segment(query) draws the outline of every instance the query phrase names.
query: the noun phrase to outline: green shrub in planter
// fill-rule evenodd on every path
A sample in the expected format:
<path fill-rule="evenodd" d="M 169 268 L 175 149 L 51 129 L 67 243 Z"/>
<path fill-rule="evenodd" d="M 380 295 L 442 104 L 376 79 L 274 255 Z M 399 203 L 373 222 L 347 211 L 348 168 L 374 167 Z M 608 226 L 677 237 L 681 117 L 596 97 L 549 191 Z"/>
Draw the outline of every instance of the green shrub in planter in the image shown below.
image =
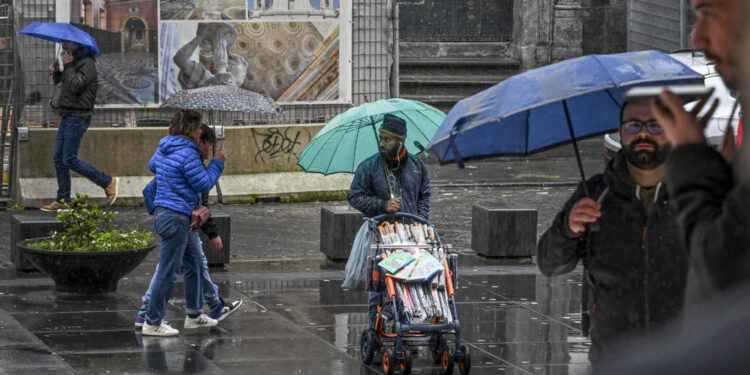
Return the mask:
<path fill-rule="evenodd" d="M 150 246 L 153 241 L 153 235 L 150 231 L 132 229 L 128 230 L 115 229 L 112 224 L 112 219 L 117 213 L 113 211 L 107 212 L 102 211 L 96 204 L 90 206 L 87 202 L 89 196 L 77 194 L 70 202 L 62 202 L 65 208 L 58 213 L 57 218 L 63 223 L 64 231 L 51 233 L 49 238 L 42 241 L 28 244 L 28 247 L 36 249 L 82 252 L 100 252 L 139 249 Z"/>

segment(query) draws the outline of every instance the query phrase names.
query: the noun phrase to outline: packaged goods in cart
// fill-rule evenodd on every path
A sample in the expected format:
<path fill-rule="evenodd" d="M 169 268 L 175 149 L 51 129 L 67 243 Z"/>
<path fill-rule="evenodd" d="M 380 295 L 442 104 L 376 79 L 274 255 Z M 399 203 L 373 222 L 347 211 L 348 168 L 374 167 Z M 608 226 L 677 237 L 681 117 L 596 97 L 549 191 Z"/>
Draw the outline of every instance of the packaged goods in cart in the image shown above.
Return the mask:
<path fill-rule="evenodd" d="M 415 260 L 413 256 L 406 252 L 402 251 L 395 251 L 389 256 L 378 264 L 382 268 L 388 272 L 392 274 L 397 272 L 407 265 Z"/>
<path fill-rule="evenodd" d="M 414 263 L 415 265 L 412 269 L 408 279 L 408 281 L 428 281 L 436 274 L 443 270 L 442 264 L 430 254 L 426 252 L 420 252 L 417 257 L 417 259 Z"/>
<path fill-rule="evenodd" d="M 396 279 L 401 280 L 405 280 L 409 279 L 410 275 L 411 275 L 412 271 L 417 264 L 417 262 L 415 261 L 410 263 L 397 272 L 395 273 L 389 273 L 389 275 Z"/>

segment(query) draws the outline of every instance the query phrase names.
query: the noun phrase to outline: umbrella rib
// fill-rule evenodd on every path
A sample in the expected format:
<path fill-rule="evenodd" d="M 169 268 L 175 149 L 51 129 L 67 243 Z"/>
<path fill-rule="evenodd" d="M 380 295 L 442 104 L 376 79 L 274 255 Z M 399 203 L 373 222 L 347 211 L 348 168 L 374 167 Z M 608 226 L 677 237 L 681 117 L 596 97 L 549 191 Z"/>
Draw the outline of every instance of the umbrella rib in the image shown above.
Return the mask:
<path fill-rule="evenodd" d="M 358 125 L 357 126 L 356 122 L 361 120 L 355 120 L 355 122 L 351 122 L 352 126 L 343 126 L 337 127 L 334 133 L 338 131 L 347 134 L 350 129 L 354 128 L 358 134 L 360 128 L 362 127 Z M 325 169 L 327 175 L 335 156 L 339 149 L 338 145 L 340 145 L 345 135 L 342 135 L 339 139 L 337 146 Z"/>
<path fill-rule="evenodd" d="M 355 136 L 355 142 L 354 147 L 352 160 L 352 164 L 350 169 L 354 172 L 355 171 L 355 167 L 354 165 L 356 160 L 356 156 L 357 152 L 359 138 L 357 133 Z M 361 127 L 358 127 L 357 132 L 358 134 L 360 129 L 361 131 Z"/>
<path fill-rule="evenodd" d="M 318 158 L 319 154 L 324 150 L 326 145 L 331 138 L 329 136 L 329 138 L 325 140 L 321 146 L 317 151 L 314 156 L 310 159 L 311 161 L 311 162 Z M 340 128 L 335 128 L 334 131 L 335 133 L 335 131 Z M 324 170 L 323 174 L 326 174 Z"/>
<path fill-rule="evenodd" d="M 412 121 L 417 129 L 427 141 L 428 142 L 430 141 L 432 137 L 428 137 L 417 124 L 417 122 L 412 120 Z M 419 115 L 423 117 L 429 121 L 432 122 L 432 120 L 428 117 L 418 110 L 419 111 L 416 111 Z M 411 117 L 405 113 L 403 114 L 408 117 L 407 118 L 411 119 Z"/>

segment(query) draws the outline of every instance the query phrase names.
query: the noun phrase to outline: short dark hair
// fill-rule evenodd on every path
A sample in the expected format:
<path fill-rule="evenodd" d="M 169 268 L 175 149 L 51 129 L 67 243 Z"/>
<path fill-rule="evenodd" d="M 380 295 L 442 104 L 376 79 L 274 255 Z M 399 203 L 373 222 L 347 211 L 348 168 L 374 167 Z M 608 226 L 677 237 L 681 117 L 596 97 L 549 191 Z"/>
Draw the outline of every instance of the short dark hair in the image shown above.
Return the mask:
<path fill-rule="evenodd" d="M 216 134 L 213 128 L 205 124 L 201 124 L 202 133 L 200 139 L 200 141 L 208 143 L 216 143 L 217 139 Z"/>

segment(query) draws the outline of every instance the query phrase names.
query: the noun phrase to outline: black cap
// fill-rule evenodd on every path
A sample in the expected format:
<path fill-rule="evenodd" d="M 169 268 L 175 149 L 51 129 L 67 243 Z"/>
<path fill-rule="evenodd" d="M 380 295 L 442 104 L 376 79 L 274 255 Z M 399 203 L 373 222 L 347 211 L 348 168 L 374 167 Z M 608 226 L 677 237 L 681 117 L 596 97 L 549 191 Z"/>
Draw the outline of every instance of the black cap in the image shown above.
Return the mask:
<path fill-rule="evenodd" d="M 391 114 L 385 114 L 383 119 L 383 123 L 379 130 L 382 132 L 386 132 L 404 138 L 406 137 L 406 121 L 401 118 Z"/>

